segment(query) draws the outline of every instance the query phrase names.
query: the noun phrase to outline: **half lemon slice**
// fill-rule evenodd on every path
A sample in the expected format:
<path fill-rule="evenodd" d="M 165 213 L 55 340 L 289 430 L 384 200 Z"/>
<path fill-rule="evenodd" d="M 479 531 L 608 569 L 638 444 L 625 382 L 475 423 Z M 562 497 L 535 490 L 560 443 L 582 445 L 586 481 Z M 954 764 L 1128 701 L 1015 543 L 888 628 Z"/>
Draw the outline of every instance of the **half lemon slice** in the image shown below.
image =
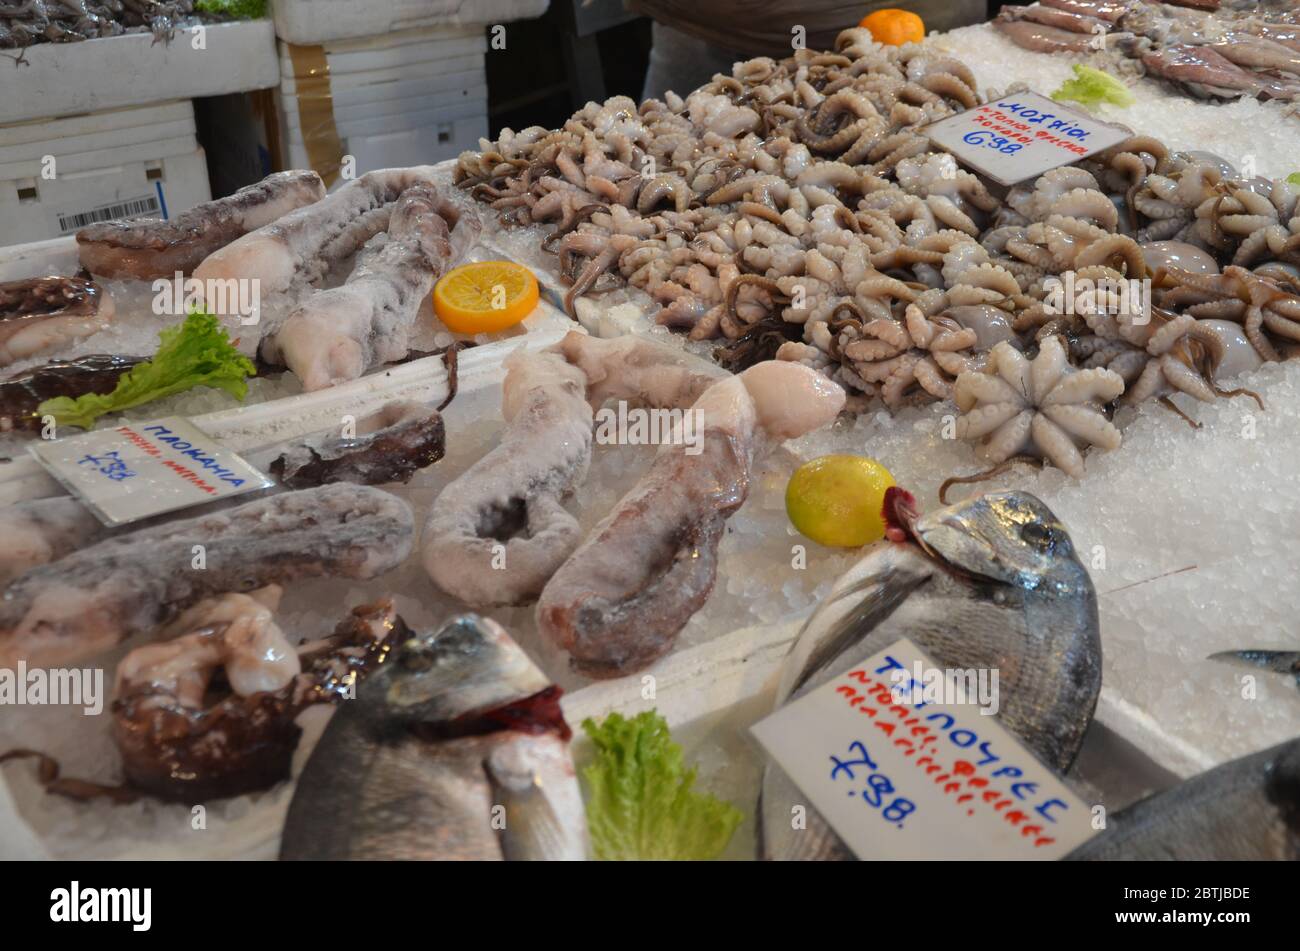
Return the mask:
<path fill-rule="evenodd" d="M 528 268 L 510 261 L 486 261 L 464 264 L 447 273 L 435 286 L 433 298 L 435 314 L 453 332 L 467 334 L 492 333 L 507 329 L 525 319 L 538 304 L 539 290 L 536 278 Z"/>

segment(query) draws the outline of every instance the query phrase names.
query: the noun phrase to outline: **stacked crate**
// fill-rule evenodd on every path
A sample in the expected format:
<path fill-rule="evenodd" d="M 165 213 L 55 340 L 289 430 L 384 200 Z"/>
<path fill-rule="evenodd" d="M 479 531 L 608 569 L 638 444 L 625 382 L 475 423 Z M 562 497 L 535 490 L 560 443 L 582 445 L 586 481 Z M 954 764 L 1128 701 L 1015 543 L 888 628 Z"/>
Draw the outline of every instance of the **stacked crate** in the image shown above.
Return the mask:
<path fill-rule="evenodd" d="M 192 101 L 186 99 L 85 115 L 12 124 L 0 130 L 0 243 L 29 242 L 71 234 L 94 222 L 144 216 L 165 218 L 211 198 L 204 152 L 196 140 Z"/>
<path fill-rule="evenodd" d="M 280 42 L 281 81 L 277 93 L 281 166 L 296 168 L 315 168 L 330 181 L 333 168 L 350 156 L 356 175 L 378 168 L 436 163 L 475 146 L 479 137 L 487 135 L 487 84 L 484 65 L 487 43 L 483 29 L 434 27 L 308 46 Z"/>
<path fill-rule="evenodd" d="M 145 33 L 66 43 L 43 43 L 23 50 L 21 67 L 5 62 L 4 96 L 0 96 L 0 245 L 24 244 L 69 234 L 94 221 L 145 216 L 169 217 L 211 198 L 205 152 L 196 137 L 193 98 L 275 86 L 279 76 L 272 22 L 263 20 L 208 25 L 201 32 L 179 29 L 164 43 Z"/>
<path fill-rule="evenodd" d="M 273 5 L 282 79 L 275 96 L 278 126 L 266 137 L 281 167 L 316 168 L 331 186 L 340 180 L 340 166 L 357 175 L 377 168 L 433 163 L 452 158 L 488 134 L 488 104 L 485 62 L 491 28 L 510 21 L 543 15 L 549 0 L 279 0 Z"/>

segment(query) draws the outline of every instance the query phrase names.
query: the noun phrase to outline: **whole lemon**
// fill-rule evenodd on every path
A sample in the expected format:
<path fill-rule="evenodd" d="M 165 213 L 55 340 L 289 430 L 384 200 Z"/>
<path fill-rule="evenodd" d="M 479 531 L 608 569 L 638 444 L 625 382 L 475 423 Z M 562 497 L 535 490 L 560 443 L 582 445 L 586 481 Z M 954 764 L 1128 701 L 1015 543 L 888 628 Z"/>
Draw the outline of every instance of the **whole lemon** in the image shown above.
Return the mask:
<path fill-rule="evenodd" d="M 883 538 L 886 526 L 882 516 L 884 492 L 896 483 L 890 472 L 878 462 L 865 456 L 835 454 L 816 458 L 799 467 L 791 477 L 786 489 L 786 509 L 791 522 L 801 534 L 822 545 L 833 547 L 860 547 Z"/>

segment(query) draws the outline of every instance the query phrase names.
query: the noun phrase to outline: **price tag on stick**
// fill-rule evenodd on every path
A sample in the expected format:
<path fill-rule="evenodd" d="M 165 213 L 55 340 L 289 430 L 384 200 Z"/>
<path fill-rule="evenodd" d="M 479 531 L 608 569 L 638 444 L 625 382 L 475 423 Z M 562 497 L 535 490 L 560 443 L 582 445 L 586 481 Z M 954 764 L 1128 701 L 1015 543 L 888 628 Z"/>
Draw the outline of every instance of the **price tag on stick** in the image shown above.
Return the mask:
<path fill-rule="evenodd" d="M 990 714 L 966 689 L 975 671 L 950 676 L 905 638 L 783 707 L 751 728 L 757 740 L 859 859 L 1059 859 L 1095 834 L 1089 808 Z M 985 671 L 992 698 L 996 702 L 996 681 Z"/>
<path fill-rule="evenodd" d="M 184 418 L 170 417 L 147 422 L 123 422 L 116 427 L 33 445 L 30 451 L 46 470 L 98 516 L 106 525 L 115 526 L 268 487 L 275 483 L 235 453 L 224 448 Z"/>
<path fill-rule="evenodd" d="M 964 165 L 997 183 L 1008 186 L 1033 178 L 1051 169 L 1073 163 L 1117 144 L 1132 135 L 1131 131 L 1121 125 L 1103 122 L 1085 113 L 1066 107 L 1038 93 L 1024 92 L 1008 95 L 931 124 L 922 130 L 935 146 L 949 152 Z"/>

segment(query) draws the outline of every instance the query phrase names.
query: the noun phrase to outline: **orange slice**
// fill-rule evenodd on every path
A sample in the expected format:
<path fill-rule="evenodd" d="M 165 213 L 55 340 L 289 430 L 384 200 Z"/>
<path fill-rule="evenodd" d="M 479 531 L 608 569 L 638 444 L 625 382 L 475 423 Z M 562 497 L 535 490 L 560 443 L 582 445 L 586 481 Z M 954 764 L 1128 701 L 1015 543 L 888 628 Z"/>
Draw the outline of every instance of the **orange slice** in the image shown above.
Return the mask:
<path fill-rule="evenodd" d="M 893 8 L 877 10 L 860 20 L 859 26 L 868 29 L 877 42 L 887 45 L 901 45 L 911 42 L 919 43 L 924 39 L 925 27 L 922 18 L 913 12 Z"/>
<path fill-rule="evenodd" d="M 453 332 L 467 334 L 493 333 L 509 328 L 526 318 L 538 304 L 539 290 L 536 278 L 528 268 L 510 261 L 486 261 L 464 264 L 447 273 L 435 286 L 433 299 L 436 316 Z"/>

